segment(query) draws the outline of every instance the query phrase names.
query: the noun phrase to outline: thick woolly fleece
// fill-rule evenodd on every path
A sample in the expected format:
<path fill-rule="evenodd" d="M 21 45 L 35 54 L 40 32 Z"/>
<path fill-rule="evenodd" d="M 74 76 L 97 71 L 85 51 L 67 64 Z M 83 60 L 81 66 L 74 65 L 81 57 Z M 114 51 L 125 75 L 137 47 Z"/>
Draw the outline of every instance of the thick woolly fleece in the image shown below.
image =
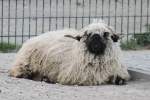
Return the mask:
<path fill-rule="evenodd" d="M 79 41 L 76 40 L 71 38 L 65 37 L 63 36 L 69 34 L 73 36 L 80 35 L 82 37 L 85 31 L 92 32 L 99 31 L 100 35 L 101 34 L 105 31 L 107 31 L 113 34 L 113 33 L 112 29 L 102 22 L 98 22 L 100 23 L 93 23 L 84 28 L 80 31 L 75 30 L 71 29 L 56 31 L 49 32 L 39 36 L 32 38 L 23 44 L 22 48 L 20 50 L 17 55 L 14 63 L 10 71 L 10 75 L 16 77 L 20 77 L 27 78 L 32 77 L 32 79 L 37 80 L 41 80 L 44 78 L 50 82 L 71 85 L 96 85 L 103 84 L 107 83 L 112 76 L 118 76 L 122 78 L 123 79 L 127 80 L 129 79 L 129 75 L 126 67 L 122 65 L 121 60 L 121 51 L 118 43 L 114 43 L 111 39 L 112 38 L 108 38 L 109 40 L 106 45 L 106 47 L 104 55 L 95 55 L 89 52 L 88 51 L 84 41 L 87 38 L 84 38 Z"/>

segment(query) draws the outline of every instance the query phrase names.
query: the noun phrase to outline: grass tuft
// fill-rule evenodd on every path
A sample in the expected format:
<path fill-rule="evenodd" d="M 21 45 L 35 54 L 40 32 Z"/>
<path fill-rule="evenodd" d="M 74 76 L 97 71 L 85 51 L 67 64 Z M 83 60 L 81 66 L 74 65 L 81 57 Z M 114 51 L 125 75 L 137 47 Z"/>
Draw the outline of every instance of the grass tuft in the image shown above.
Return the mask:
<path fill-rule="evenodd" d="M 137 50 L 146 48 L 148 46 L 149 48 L 150 44 L 150 33 L 148 32 L 146 33 L 141 33 L 135 34 L 132 38 L 127 41 L 121 42 L 121 48 L 124 50 Z"/>
<path fill-rule="evenodd" d="M 120 45 L 123 50 L 137 50 L 141 48 L 141 46 L 137 44 L 137 41 L 133 39 L 129 39 L 131 40 L 125 42 L 121 42 L 121 45 Z"/>
<path fill-rule="evenodd" d="M 0 52 L 5 53 L 10 52 L 14 52 L 18 51 L 21 46 L 20 45 L 16 45 L 11 43 L 7 44 L 9 43 L 2 42 L 1 44 L 0 42 Z"/>

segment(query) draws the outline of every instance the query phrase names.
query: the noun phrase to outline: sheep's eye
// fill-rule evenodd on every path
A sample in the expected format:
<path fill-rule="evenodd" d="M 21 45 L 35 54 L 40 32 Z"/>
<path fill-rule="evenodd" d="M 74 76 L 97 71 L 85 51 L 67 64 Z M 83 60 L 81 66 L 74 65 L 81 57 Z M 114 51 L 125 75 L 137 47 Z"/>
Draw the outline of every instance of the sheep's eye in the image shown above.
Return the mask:
<path fill-rule="evenodd" d="M 90 32 L 88 36 L 91 36 L 92 32 L 91 34 Z"/>
<path fill-rule="evenodd" d="M 103 37 L 106 38 L 109 36 L 109 32 L 104 32 Z"/>

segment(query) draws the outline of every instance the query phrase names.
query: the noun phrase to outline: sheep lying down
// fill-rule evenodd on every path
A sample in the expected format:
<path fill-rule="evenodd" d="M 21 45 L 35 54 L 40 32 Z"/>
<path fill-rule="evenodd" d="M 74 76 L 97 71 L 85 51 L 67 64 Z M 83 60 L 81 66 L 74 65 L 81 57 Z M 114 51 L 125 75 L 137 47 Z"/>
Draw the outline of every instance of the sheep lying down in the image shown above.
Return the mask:
<path fill-rule="evenodd" d="M 56 31 L 52 31 L 30 39 L 24 43 L 22 47 L 19 51 L 17 55 L 13 65 L 9 72 L 11 76 L 19 78 L 25 78 L 35 80 L 44 81 L 52 83 L 57 83 L 69 85 L 97 85 L 111 83 L 109 84 L 124 85 L 129 78 L 126 66 L 122 65 L 120 58 L 121 54 L 120 46 L 119 48 L 118 41 L 119 37 L 114 32 L 111 28 L 104 23 L 100 22 L 98 23 L 93 23 L 87 26 L 79 31 L 71 29 Z"/>

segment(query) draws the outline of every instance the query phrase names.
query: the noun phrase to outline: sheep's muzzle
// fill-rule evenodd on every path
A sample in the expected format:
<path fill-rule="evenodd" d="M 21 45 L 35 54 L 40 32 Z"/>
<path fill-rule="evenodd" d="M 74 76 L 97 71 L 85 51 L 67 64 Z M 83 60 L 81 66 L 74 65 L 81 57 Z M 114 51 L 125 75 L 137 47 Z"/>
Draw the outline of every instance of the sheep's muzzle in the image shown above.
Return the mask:
<path fill-rule="evenodd" d="M 98 34 L 94 34 L 94 35 L 88 37 L 86 41 L 86 44 L 88 51 L 92 53 L 97 55 L 104 54 L 106 47 L 106 43 L 105 43 L 103 38 Z"/>

